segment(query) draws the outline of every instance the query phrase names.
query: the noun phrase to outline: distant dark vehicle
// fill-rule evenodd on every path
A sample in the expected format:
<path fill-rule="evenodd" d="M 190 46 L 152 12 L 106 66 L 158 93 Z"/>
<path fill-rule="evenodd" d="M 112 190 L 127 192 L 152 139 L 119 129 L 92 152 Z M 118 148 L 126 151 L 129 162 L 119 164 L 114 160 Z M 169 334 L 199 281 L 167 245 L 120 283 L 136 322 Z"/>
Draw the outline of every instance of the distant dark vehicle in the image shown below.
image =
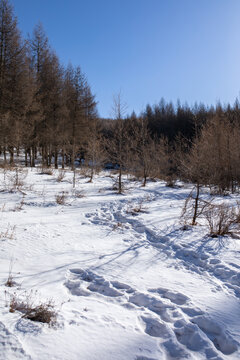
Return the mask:
<path fill-rule="evenodd" d="M 118 170 L 119 168 L 119 164 L 115 163 L 107 162 L 109 163 L 105 163 L 104 165 L 104 169 L 109 170 Z"/>

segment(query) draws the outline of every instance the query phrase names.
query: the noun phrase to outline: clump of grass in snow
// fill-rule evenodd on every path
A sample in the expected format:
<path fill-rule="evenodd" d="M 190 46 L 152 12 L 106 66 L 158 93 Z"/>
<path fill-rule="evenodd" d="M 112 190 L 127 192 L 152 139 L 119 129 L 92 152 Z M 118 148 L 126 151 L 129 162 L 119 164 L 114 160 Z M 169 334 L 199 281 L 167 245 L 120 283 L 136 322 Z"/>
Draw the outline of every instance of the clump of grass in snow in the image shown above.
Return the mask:
<path fill-rule="evenodd" d="M 55 308 L 55 305 L 51 299 L 45 302 L 39 302 L 37 305 L 34 300 L 34 293 L 30 291 L 30 294 L 24 293 L 24 296 L 19 296 L 15 293 L 12 294 L 10 298 L 9 308 L 9 312 L 14 313 L 17 311 L 23 314 L 22 318 L 30 319 L 29 320 L 48 324 L 50 326 L 55 326 L 57 317 L 57 312 Z"/>

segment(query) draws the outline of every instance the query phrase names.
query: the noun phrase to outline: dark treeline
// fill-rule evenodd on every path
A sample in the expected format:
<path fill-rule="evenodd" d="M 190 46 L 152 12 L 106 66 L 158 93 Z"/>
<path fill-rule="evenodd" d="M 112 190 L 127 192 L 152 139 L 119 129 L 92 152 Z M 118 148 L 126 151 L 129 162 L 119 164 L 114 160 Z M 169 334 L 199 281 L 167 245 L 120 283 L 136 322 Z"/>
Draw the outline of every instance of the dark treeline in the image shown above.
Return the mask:
<path fill-rule="evenodd" d="M 161 137 L 162 136 L 167 137 L 170 141 L 174 141 L 179 135 L 191 141 L 196 135 L 196 133 L 207 121 L 215 116 L 224 114 L 228 117 L 230 121 L 240 121 L 240 105 L 237 98 L 234 105 L 232 106 L 228 104 L 224 106 L 219 102 L 216 106 L 212 106 L 208 107 L 201 103 L 200 104 L 196 103 L 192 108 L 186 103 L 183 105 L 178 101 L 175 107 L 172 102 L 167 103 L 162 97 L 159 103 L 153 106 L 148 105 L 143 113 L 143 117 L 147 120 L 150 131 L 153 136 Z"/>
<path fill-rule="evenodd" d="M 30 39 L 22 39 L 12 7 L 8 0 L 0 0 L 0 150 L 5 163 L 14 164 L 15 158 L 20 152 L 25 154 L 25 165 L 34 167 L 37 160 L 44 167 L 54 166 L 63 168 L 67 165 L 75 170 L 76 159 L 82 158 L 91 169 L 90 176 L 91 181 L 97 168 L 110 163 L 116 167 L 118 174 L 117 190 L 121 193 L 123 189 L 122 174 L 127 171 L 143 181 L 144 187 L 150 178 L 162 178 L 171 186 L 178 179 L 195 183 L 199 186 L 209 186 L 219 192 L 235 191 L 239 188 L 240 178 L 239 162 L 240 158 L 240 106 L 237 100 L 233 106 L 223 106 L 219 103 L 215 106 L 206 107 L 202 104 L 196 104 L 192 107 L 178 103 L 174 106 L 171 102 L 165 102 L 163 98 L 159 103 L 153 106 L 147 105 L 145 111 L 138 116 L 134 113 L 130 116 L 125 117 L 125 109 L 119 95 L 113 100 L 114 119 L 99 119 L 95 99 L 85 76 L 81 71 L 80 67 L 62 66 L 57 55 L 51 47 L 41 24 L 37 24 Z"/>

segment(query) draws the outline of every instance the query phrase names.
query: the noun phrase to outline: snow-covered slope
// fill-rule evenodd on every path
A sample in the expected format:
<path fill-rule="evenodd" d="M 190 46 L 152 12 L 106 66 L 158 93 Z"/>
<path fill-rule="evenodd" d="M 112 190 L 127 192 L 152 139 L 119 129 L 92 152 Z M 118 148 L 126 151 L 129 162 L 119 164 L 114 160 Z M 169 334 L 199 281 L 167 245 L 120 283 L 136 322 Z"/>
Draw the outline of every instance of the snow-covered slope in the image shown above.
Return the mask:
<path fill-rule="evenodd" d="M 240 359 L 240 309 L 239 305 L 240 289 L 240 240 L 230 237 L 208 238 L 206 226 L 199 226 L 183 231 L 179 222 L 182 206 L 191 189 L 190 185 L 173 189 L 167 188 L 163 182 L 150 183 L 143 189 L 138 182 L 128 182 L 128 189 L 124 195 L 116 195 L 112 189 L 113 180 L 108 173 L 101 173 L 91 185 L 86 179 L 78 177 L 76 188 L 81 197 L 72 193 L 72 174 L 68 172 L 62 182 L 56 182 L 58 171 L 51 175 L 43 175 L 35 170 L 29 171 L 21 191 L 7 191 L 12 180 L 8 175 L 0 173 L 2 188 L 0 195 L 0 277 L 1 281 L 0 292 L 0 359 L 69 360 L 142 360 L 173 359 Z M 57 323 L 54 328 L 22 318 L 22 313 L 9 313 L 9 298 L 14 292 L 21 298 L 36 290 L 33 301 L 54 300 L 58 313 Z M 13 266 L 12 272 L 16 286 L 8 289 L 5 285 L 11 262 Z M 55 196 L 63 191 L 68 192 L 65 205 L 57 205 Z M 142 205 L 144 211 L 136 213 L 132 210 Z"/>

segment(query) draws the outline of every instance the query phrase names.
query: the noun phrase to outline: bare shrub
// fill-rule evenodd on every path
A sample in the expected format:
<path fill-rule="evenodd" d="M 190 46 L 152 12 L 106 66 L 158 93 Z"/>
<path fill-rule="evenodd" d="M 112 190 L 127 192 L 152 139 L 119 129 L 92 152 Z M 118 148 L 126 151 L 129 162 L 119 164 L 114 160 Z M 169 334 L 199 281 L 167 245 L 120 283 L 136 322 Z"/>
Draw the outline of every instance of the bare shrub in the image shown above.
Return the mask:
<path fill-rule="evenodd" d="M 123 224 L 120 222 L 118 222 L 113 225 L 113 229 L 111 230 L 115 231 L 120 228 L 123 228 Z"/>
<path fill-rule="evenodd" d="M 55 196 L 56 202 L 56 203 L 60 205 L 64 205 L 66 204 L 66 200 L 67 196 L 68 193 L 64 191 L 62 191 L 62 192 L 58 194 Z"/>
<path fill-rule="evenodd" d="M 6 203 L 5 203 L 1 206 L 0 211 L 0 212 L 4 212 L 6 207 Z"/>
<path fill-rule="evenodd" d="M 86 178 L 90 178 L 91 174 L 91 172 L 90 168 L 86 166 L 83 166 L 79 169 L 78 169 L 77 173 L 81 176 L 79 177 Z"/>
<path fill-rule="evenodd" d="M 66 171 L 60 170 L 57 177 L 57 182 L 62 182 L 65 177 L 66 173 L 64 172 Z"/>
<path fill-rule="evenodd" d="M 214 193 L 223 195 L 231 191 L 232 193 L 238 190 L 239 186 L 240 174 L 239 165 L 238 167 L 240 150 L 238 138 L 239 140 L 240 130 L 239 123 L 233 119 L 231 120 L 222 112 L 213 117 L 209 118 L 199 131 L 196 132 L 196 136 L 187 150 L 183 154 L 181 161 L 182 167 L 181 166 L 182 174 L 184 179 L 195 183 L 199 183 L 214 189 Z"/>
<path fill-rule="evenodd" d="M 0 232 L 0 240 L 8 239 L 11 240 L 14 238 L 16 226 L 12 226 L 8 225 L 7 229 L 4 231 Z"/>
<path fill-rule="evenodd" d="M 168 177 L 170 178 L 166 177 L 166 186 L 172 188 L 174 188 L 175 187 L 176 179 L 174 179 L 170 177 Z"/>
<path fill-rule="evenodd" d="M 51 175 L 49 176 L 53 175 L 53 170 L 50 168 L 42 168 L 40 174 L 43 175 Z"/>
<path fill-rule="evenodd" d="M 5 286 L 8 287 L 13 287 L 15 284 L 15 282 L 14 282 L 12 274 L 9 274 L 7 281 L 5 282 Z"/>
<path fill-rule="evenodd" d="M 23 194 L 22 198 L 19 204 L 16 204 L 16 205 L 13 211 L 21 211 L 25 203 L 24 198 L 25 200 L 25 194 Z"/>
<path fill-rule="evenodd" d="M 77 198 L 84 198 L 86 196 L 83 190 L 75 190 L 75 188 L 72 192 L 72 195 Z"/>
<path fill-rule="evenodd" d="M 197 224 L 197 220 L 202 217 L 206 209 L 207 208 L 211 205 L 211 201 L 209 202 L 204 200 L 200 198 L 200 185 L 197 184 L 192 190 L 186 199 L 182 210 L 180 220 L 181 218 L 181 222 L 185 225 L 195 225 Z M 196 189 L 196 192 L 193 191 Z"/>
<path fill-rule="evenodd" d="M 24 182 L 25 178 L 26 179 L 28 172 L 27 170 L 16 167 L 13 171 L 6 173 L 5 178 L 5 187 L 11 192 L 18 190 L 18 191 L 22 192 L 21 188 L 22 189 L 25 183 Z"/>
<path fill-rule="evenodd" d="M 210 235 L 213 237 L 222 236 L 227 234 L 231 234 L 234 231 L 233 226 L 235 224 L 239 224 L 240 213 L 238 208 L 231 206 L 226 205 L 228 204 L 221 203 L 223 204 L 216 205 L 212 205 L 208 207 L 204 214 L 205 218 L 207 221 L 209 229 Z"/>
<path fill-rule="evenodd" d="M 9 307 L 9 312 L 13 313 L 17 311 L 23 314 L 22 317 L 30 320 L 48 324 L 49 326 L 53 326 L 56 324 L 57 312 L 55 308 L 55 305 L 51 299 L 45 302 L 41 302 L 36 305 L 33 299 L 33 291 L 29 294 L 25 293 L 24 296 L 19 296 L 15 293 L 11 295 Z"/>
<path fill-rule="evenodd" d="M 13 266 L 13 259 L 10 260 L 9 269 L 8 278 L 6 282 L 5 281 L 5 286 L 9 287 L 13 287 L 15 285 L 15 281 L 14 281 L 12 272 Z"/>
<path fill-rule="evenodd" d="M 146 212 L 147 208 L 144 204 L 147 200 L 147 198 L 143 198 L 138 201 L 138 203 L 134 206 L 128 206 L 128 207 L 126 212 L 131 214 L 132 215 L 138 215 L 136 214 L 141 213 Z"/>

